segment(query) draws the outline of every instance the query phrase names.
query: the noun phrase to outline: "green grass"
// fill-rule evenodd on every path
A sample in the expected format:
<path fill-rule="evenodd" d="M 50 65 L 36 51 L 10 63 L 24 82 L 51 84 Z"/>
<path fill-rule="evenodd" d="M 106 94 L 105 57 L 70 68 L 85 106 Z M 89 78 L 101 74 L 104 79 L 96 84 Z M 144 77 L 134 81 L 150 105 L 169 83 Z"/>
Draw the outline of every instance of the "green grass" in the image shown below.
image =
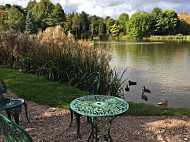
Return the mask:
<path fill-rule="evenodd" d="M 78 89 L 61 84 L 57 82 L 48 81 L 42 77 L 40 77 L 33 75 L 27 74 L 17 71 L 11 69 L 1 68 L 0 69 L 0 78 L 4 80 L 8 88 L 9 89 L 14 92 L 20 97 L 25 99 L 29 101 L 32 101 L 36 103 L 47 105 L 54 107 L 64 108 L 65 109 L 69 109 L 69 105 L 72 100 L 78 97 L 86 95 L 86 93 L 85 92 Z M 184 108 L 162 108 L 151 105 L 149 105 L 138 103 L 129 102 L 129 110 L 124 114 L 126 115 L 139 116 L 186 116 L 190 117 L 190 109 Z"/>
<path fill-rule="evenodd" d="M 0 68 L 0 77 L 6 84 L 8 89 L 9 89 L 14 92 L 21 98 L 23 98 L 29 101 L 32 101 L 36 103 L 47 105 L 54 107 L 61 107 L 59 108 L 69 109 L 69 105 L 71 101 L 75 98 L 85 95 L 85 92 L 75 88 L 64 85 L 59 83 L 46 80 L 45 78 L 33 75 L 27 74 L 17 71 L 10 69 Z"/>

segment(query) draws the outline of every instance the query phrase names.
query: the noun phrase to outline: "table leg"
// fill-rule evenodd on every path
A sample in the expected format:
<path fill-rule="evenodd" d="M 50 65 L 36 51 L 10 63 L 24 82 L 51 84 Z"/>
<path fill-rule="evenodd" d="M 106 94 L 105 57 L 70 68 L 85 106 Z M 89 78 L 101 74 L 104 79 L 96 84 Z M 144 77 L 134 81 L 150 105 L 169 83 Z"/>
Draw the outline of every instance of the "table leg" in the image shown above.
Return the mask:
<path fill-rule="evenodd" d="M 74 113 L 75 117 L 76 115 L 77 128 L 77 138 L 80 138 L 80 117 L 81 115 L 75 112 Z"/>
<path fill-rule="evenodd" d="M 70 113 L 71 119 L 69 127 L 71 127 L 73 120 L 73 112 L 70 107 Z"/>
<path fill-rule="evenodd" d="M 109 122 L 108 125 L 107 132 L 108 132 L 107 134 L 108 140 L 109 138 L 111 142 L 113 142 L 113 139 L 111 138 L 110 131 L 112 123 L 112 121 L 118 116 L 114 116 L 107 122 Z"/>
<path fill-rule="evenodd" d="M 95 137 L 96 141 L 97 142 L 98 141 L 98 137 L 97 134 L 98 136 L 97 131 L 97 125 L 96 118 L 93 118 L 92 116 L 90 123 L 91 121 L 91 132 L 88 138 L 87 142 L 89 142 L 92 138 L 92 142 Z"/>
<path fill-rule="evenodd" d="M 108 120 L 107 130 L 107 134 L 103 134 L 98 137 L 98 132 L 100 132 L 100 131 L 97 124 L 96 117 L 93 118 L 92 116 L 91 121 L 91 132 L 88 138 L 87 142 L 89 142 L 92 138 L 92 142 L 94 138 L 96 142 L 100 141 L 99 140 L 99 137 L 103 136 L 104 140 L 108 140 L 106 141 L 111 140 L 109 141 L 113 142 L 113 138 L 112 140 L 110 133 L 112 131 L 110 131 L 113 120 L 118 116 L 114 116 L 109 119 Z"/>

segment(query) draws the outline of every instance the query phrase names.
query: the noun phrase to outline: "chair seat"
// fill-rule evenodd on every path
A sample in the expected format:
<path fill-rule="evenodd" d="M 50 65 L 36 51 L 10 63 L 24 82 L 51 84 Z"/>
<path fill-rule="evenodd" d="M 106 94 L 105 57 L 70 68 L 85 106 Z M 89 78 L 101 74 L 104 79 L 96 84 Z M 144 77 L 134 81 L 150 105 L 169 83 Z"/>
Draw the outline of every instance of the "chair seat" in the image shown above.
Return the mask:
<path fill-rule="evenodd" d="M 12 109 L 16 107 L 20 106 L 24 103 L 24 99 L 23 99 L 17 98 L 19 99 L 11 99 L 9 103 L 4 104 L 0 104 L 0 110 Z"/>

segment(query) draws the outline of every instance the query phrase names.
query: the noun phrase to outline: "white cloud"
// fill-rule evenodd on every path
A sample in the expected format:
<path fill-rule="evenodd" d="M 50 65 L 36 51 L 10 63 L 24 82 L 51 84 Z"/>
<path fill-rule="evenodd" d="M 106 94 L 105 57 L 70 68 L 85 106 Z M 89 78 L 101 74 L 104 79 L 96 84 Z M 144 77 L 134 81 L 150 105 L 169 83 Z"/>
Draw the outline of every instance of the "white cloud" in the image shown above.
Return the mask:
<path fill-rule="evenodd" d="M 116 19 L 117 19 L 120 14 L 124 12 L 130 14 L 128 15 L 132 15 L 136 10 L 143 10 L 149 12 L 155 7 L 158 7 L 164 10 L 168 9 L 175 10 L 177 13 L 181 11 L 186 11 L 190 13 L 190 0 L 51 0 L 53 4 L 60 3 L 66 13 L 77 12 L 81 13 L 80 12 L 84 11 L 89 14 L 92 15 L 96 15 L 102 17 L 110 16 Z M 0 0 L 0 5 L 4 5 L 7 3 L 14 5 L 12 4 L 22 5 L 20 6 L 26 7 L 29 0 Z M 37 0 L 38 3 L 41 0 Z"/>

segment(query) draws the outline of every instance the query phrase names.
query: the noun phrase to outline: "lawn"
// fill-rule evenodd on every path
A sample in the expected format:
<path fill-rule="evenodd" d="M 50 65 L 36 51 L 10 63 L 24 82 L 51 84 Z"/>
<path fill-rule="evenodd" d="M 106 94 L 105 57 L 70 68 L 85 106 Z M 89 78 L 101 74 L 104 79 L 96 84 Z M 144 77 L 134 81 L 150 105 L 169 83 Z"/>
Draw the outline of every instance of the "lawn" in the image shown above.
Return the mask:
<path fill-rule="evenodd" d="M 49 81 L 45 78 L 34 75 L 22 73 L 22 72 L 11 69 L 4 68 L 0 68 L 0 77 L 6 84 L 8 89 L 16 93 L 20 98 L 24 98 L 28 101 L 32 101 L 39 104 L 48 105 L 53 107 L 57 107 L 65 109 L 69 109 L 69 105 L 72 100 L 78 97 L 79 97 L 83 96 L 88 94 L 87 93 L 81 90 L 56 82 Z M 129 110 L 123 115 L 142 116 L 186 116 L 190 117 L 190 109 L 186 108 L 163 108 L 157 107 L 153 105 L 145 105 L 147 104 L 129 102 Z"/>

